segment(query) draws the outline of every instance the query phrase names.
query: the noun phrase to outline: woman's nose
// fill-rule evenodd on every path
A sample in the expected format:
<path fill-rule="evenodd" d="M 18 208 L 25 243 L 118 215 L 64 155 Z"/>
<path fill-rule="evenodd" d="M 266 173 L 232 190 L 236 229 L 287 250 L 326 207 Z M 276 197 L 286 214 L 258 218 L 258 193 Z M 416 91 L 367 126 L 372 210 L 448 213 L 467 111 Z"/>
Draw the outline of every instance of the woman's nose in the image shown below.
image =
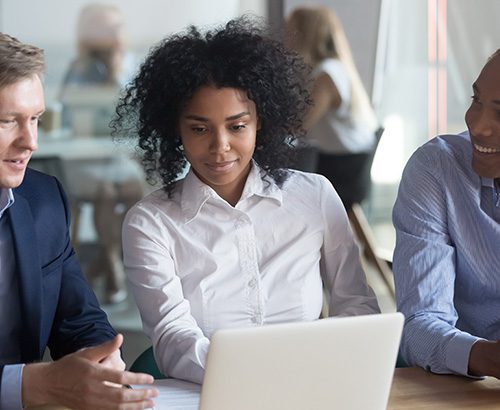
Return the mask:
<path fill-rule="evenodd" d="M 211 147 L 210 148 L 212 152 L 218 153 L 222 153 L 226 152 L 230 150 L 230 144 L 228 135 L 223 131 L 215 133 L 211 143 Z"/>

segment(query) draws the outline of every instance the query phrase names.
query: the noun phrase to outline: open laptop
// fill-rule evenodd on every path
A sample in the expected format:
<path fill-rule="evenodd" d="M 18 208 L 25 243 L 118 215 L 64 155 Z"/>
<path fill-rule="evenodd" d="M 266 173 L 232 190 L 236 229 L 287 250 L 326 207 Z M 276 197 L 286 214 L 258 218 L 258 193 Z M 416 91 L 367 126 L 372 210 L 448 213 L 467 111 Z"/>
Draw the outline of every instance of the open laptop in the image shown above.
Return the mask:
<path fill-rule="evenodd" d="M 199 405 L 199 410 L 277 410 L 368 409 L 372 410 L 386 409 L 404 320 L 402 313 L 383 314 L 325 319 L 312 322 L 292 323 L 240 329 L 221 330 L 212 336 Z"/>
<path fill-rule="evenodd" d="M 183 410 L 320 410 L 326 409 L 386 410 L 404 318 L 400 313 L 363 316 L 325 319 L 312 322 L 301 322 L 240 329 L 230 329 L 218 331 L 212 336 L 200 398 L 200 385 L 176 379 L 155 380 L 155 385 L 161 394 L 155 399 L 156 409 Z"/>

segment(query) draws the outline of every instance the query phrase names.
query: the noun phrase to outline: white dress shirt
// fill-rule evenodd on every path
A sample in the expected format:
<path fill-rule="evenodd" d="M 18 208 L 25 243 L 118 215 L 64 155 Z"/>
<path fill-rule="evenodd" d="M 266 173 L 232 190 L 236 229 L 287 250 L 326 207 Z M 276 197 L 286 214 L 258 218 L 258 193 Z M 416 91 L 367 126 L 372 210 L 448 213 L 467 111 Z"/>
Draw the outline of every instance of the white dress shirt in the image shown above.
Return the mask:
<path fill-rule="evenodd" d="M 283 322 L 316 320 L 320 315 L 323 298 L 323 283 L 329 296 L 329 315 L 359 315 L 379 312 L 375 295 L 368 285 L 359 261 L 359 252 L 340 199 L 327 179 L 319 175 L 293 171 L 281 188 L 268 178 L 262 178 L 260 168 L 254 163 L 239 201 L 234 208 L 224 200 L 211 188 L 199 180 L 192 171 L 176 185 L 171 198 L 162 190 L 155 191 L 132 208 L 128 213 L 123 226 L 123 245 L 125 269 L 141 314 L 144 330 L 151 339 L 160 370 L 169 376 L 201 383 L 210 338 L 215 331 L 221 328 L 255 326 Z"/>

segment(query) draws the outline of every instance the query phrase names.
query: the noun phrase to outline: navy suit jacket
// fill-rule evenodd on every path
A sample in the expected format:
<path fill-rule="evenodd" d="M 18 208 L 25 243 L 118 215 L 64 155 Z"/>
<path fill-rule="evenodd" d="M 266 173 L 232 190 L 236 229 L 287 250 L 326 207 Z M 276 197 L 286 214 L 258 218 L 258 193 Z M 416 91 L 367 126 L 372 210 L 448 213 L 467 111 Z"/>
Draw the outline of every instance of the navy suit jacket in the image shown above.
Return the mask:
<path fill-rule="evenodd" d="M 57 359 L 80 348 L 99 344 L 114 337 L 116 333 L 109 323 L 83 273 L 70 242 L 69 231 L 70 216 L 67 198 L 60 184 L 56 178 L 28 169 L 22 184 L 13 191 L 15 202 L 6 212 L 11 227 L 15 256 L 15 272 L 19 286 L 19 303 L 22 321 L 22 334 L 19 341 L 22 363 L 28 363 L 42 359 L 46 347 L 49 347 L 52 358 Z M 4 364 L 0 364 L 0 382 Z"/>

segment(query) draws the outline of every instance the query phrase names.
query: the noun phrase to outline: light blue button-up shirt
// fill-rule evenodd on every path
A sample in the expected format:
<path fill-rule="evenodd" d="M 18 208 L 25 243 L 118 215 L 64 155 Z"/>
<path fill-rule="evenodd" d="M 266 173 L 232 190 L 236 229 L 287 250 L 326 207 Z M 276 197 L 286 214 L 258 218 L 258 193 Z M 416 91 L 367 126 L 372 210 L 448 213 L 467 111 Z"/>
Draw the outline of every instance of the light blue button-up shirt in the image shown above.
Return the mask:
<path fill-rule="evenodd" d="M 14 203 L 14 197 L 11 189 L 0 189 L 0 324 L 0 362 L 3 364 L 20 363 L 19 336 L 21 322 L 20 317 L 18 283 L 14 274 L 15 266 L 13 243 L 11 233 L 7 219 L 4 215 L 6 210 Z M 22 364 L 12 364 L 4 366 L 2 377 L 2 384 L 0 388 L 0 409 L 5 410 L 14 410 L 22 409 L 21 387 L 22 383 Z"/>
<path fill-rule="evenodd" d="M 470 350 L 475 341 L 481 338 L 493 340 L 500 339 L 500 205 L 499 188 L 492 179 L 478 177 L 471 167 L 472 151 L 469 135 L 465 132 L 459 135 L 446 135 L 431 140 L 416 151 L 405 168 L 393 214 L 393 219 L 397 234 L 397 240 L 393 263 L 398 308 L 406 317 L 400 352 L 409 364 L 421 366 L 436 373 L 454 373 L 467 375 Z"/>

